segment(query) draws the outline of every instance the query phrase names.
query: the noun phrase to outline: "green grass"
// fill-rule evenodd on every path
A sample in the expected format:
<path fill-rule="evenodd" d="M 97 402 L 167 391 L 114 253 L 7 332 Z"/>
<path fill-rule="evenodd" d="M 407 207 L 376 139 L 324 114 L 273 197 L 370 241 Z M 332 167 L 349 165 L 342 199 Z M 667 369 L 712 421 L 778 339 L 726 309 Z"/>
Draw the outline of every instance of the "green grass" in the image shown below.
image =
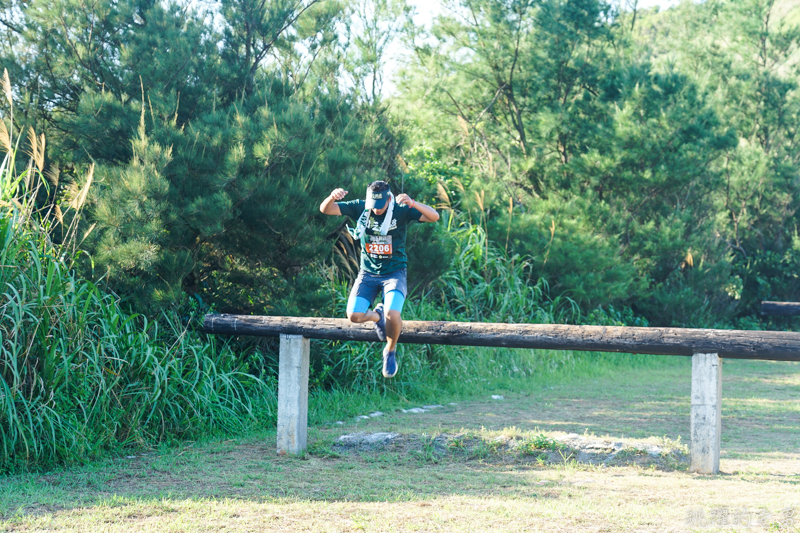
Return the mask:
<path fill-rule="evenodd" d="M 377 379 L 373 387 L 358 387 L 354 382 L 334 386 L 329 389 L 318 387 L 311 391 L 309 401 L 309 419 L 312 424 L 330 422 L 374 411 L 384 411 L 418 405 L 456 401 L 485 393 L 512 392 L 535 385 L 545 386 L 580 376 L 585 379 L 596 379 L 632 369 L 657 369 L 686 363 L 689 359 L 623 354 L 543 350 L 499 349 L 476 347 L 461 347 L 401 345 L 399 349 L 401 370 L 397 377 L 392 380 Z M 380 371 L 381 344 L 353 343 L 363 352 L 363 358 Z M 311 341 L 312 357 L 326 358 L 327 343 L 323 341 Z M 440 352 L 448 364 L 430 366 L 425 363 L 431 351 Z"/>
<path fill-rule="evenodd" d="M 15 149 L 6 155 L 0 168 L 0 472 L 41 468 L 89 460 L 108 452 L 148 446 L 154 443 L 215 433 L 239 433 L 256 421 L 256 414 L 268 419 L 275 407 L 274 388 L 240 370 L 245 363 L 228 348 L 211 342 L 185 328 L 175 316 L 164 315 L 159 323 L 122 311 L 118 297 L 102 292 L 96 285 L 77 276 L 70 267 L 77 253 L 76 238 L 81 208 L 91 181 L 91 173 L 76 197 L 59 204 L 39 206 L 34 202 L 47 187 L 43 174 L 43 138 L 30 133 L 32 155 L 27 166 L 18 168 Z M 56 244 L 51 229 L 67 224 L 66 239 Z"/>
<path fill-rule="evenodd" d="M 11 229 L 0 247 L 0 260 L 9 267 L 0 269 L 0 373 L 0 470 L 83 460 L 115 447 L 140 446 L 165 439 L 190 437 L 209 431 L 233 432 L 242 430 L 254 415 L 253 400 L 265 406 L 274 405 L 273 391 L 256 379 L 237 370 L 243 363 L 228 350 L 219 348 L 180 326 L 177 320 L 165 317 L 166 330 L 161 325 L 122 311 L 116 298 L 101 292 L 93 283 L 80 279 L 50 252 L 50 248 L 43 236 L 30 229 L 23 220 L 12 218 Z"/>
<path fill-rule="evenodd" d="M 224 528 L 229 531 L 519 531 L 523 530 L 694 531 L 731 531 L 710 523 L 700 528 L 691 528 L 686 519 L 700 511 L 707 521 L 727 509 L 732 513 L 747 510 L 755 519 L 769 516 L 774 531 L 796 531 L 785 526 L 784 509 L 800 508 L 798 459 L 800 412 L 794 391 L 800 384 L 797 363 L 725 361 L 723 371 L 723 437 L 721 475 L 701 476 L 688 473 L 684 464 L 653 463 L 646 454 L 629 453 L 620 464 L 606 467 L 575 462 L 574 458 L 540 461 L 538 455 L 513 454 L 498 443 L 498 437 L 512 438 L 546 448 L 565 432 L 623 441 L 634 449 L 688 438 L 690 367 L 688 359 L 664 357 L 656 364 L 635 368 L 603 364 L 602 372 L 580 372 L 514 380 L 507 388 L 477 393 L 472 398 L 418 415 L 392 411 L 371 420 L 346 419 L 343 426 L 323 424 L 310 427 L 310 452 L 299 458 L 277 457 L 272 429 L 225 440 L 206 440 L 158 448 L 132 458 L 118 458 L 41 474 L 8 475 L 0 480 L 0 531 L 212 531 Z M 405 445 L 371 450 L 343 450 L 335 447 L 339 434 L 359 432 L 391 431 L 403 435 Z M 502 393 L 505 400 L 492 400 L 488 392 Z M 732 431 L 747 422 L 751 432 Z"/>

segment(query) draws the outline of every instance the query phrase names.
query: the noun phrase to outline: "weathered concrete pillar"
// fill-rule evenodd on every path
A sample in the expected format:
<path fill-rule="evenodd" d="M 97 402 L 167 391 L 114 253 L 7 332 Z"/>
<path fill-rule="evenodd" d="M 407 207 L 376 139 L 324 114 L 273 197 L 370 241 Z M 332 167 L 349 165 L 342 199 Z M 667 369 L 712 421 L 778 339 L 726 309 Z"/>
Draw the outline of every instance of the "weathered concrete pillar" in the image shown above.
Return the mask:
<path fill-rule="evenodd" d="M 705 474 L 717 474 L 719 470 L 721 423 L 721 399 L 722 359 L 715 353 L 695 353 L 692 359 L 691 420 L 690 428 L 691 436 L 691 460 L 690 471 Z"/>
<path fill-rule="evenodd" d="M 297 454 L 306 450 L 307 442 L 309 358 L 310 345 L 308 339 L 301 336 L 281 334 L 280 339 L 278 393 L 277 432 L 277 448 L 278 454 Z"/>

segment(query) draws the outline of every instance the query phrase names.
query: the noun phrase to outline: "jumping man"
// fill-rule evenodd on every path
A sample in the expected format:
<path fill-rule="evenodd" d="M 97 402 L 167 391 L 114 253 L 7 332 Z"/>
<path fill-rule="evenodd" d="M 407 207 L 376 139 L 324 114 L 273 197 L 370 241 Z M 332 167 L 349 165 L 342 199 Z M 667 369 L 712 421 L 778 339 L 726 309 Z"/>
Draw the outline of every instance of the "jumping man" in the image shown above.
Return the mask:
<path fill-rule="evenodd" d="M 437 222 L 440 215 L 431 207 L 414 201 L 406 194 L 401 194 L 395 199 L 385 181 L 375 181 L 368 186 L 366 200 L 356 200 L 340 202 L 349 192 L 338 187 L 320 204 L 320 211 L 327 215 L 346 215 L 357 225 L 349 230 L 361 243 L 360 271 L 348 299 L 347 316 L 353 323 L 373 322 L 379 339 L 387 342 L 383 352 L 383 375 L 388 378 L 393 377 L 398 369 L 396 346 L 402 327 L 401 313 L 407 293 L 407 258 L 405 250 L 407 227 L 412 222 Z M 383 302 L 369 310 L 379 291 L 383 293 Z"/>

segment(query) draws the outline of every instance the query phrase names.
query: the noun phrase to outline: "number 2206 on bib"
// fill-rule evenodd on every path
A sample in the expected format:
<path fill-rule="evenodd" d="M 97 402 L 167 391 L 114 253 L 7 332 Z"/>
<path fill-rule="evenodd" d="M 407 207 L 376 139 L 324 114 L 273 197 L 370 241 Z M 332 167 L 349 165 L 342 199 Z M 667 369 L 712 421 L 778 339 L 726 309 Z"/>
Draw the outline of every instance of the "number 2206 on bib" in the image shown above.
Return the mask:
<path fill-rule="evenodd" d="M 371 255 L 376 256 L 392 256 L 392 237 L 388 235 L 369 235 L 368 240 L 365 244 L 366 252 Z"/>

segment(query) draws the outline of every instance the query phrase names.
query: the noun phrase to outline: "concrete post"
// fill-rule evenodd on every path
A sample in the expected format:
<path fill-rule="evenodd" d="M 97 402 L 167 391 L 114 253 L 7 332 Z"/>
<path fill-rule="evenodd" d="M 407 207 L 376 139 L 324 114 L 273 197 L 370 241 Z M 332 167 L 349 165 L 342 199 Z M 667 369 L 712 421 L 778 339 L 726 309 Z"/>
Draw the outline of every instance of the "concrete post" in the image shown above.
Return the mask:
<path fill-rule="evenodd" d="M 280 334 L 278 394 L 277 431 L 277 451 L 279 455 L 288 454 L 299 454 L 306 450 L 307 442 L 308 397 L 309 363 L 309 339 L 296 335 Z"/>
<path fill-rule="evenodd" d="M 691 419 L 690 429 L 691 435 L 691 460 L 690 471 L 705 474 L 719 474 L 721 422 L 721 401 L 722 359 L 715 353 L 694 353 L 692 360 Z"/>

